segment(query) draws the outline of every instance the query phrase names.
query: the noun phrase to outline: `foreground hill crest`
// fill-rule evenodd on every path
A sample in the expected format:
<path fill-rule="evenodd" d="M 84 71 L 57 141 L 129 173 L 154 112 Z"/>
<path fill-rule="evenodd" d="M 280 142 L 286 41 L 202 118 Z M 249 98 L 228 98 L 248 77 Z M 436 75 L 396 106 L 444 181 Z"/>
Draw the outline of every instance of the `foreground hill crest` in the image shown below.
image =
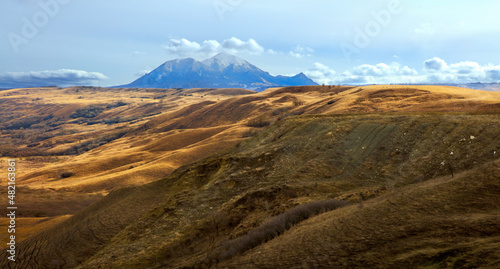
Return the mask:
<path fill-rule="evenodd" d="M 271 87 L 282 86 L 318 85 L 302 73 L 292 77 L 284 76 L 273 76 L 250 63 L 233 55 L 224 52 L 203 61 L 197 61 L 191 58 L 179 59 L 168 61 L 158 67 L 154 70 L 138 79 L 130 84 L 121 86 L 122 87 L 155 88 L 242 88 L 254 90 L 259 90 Z"/>

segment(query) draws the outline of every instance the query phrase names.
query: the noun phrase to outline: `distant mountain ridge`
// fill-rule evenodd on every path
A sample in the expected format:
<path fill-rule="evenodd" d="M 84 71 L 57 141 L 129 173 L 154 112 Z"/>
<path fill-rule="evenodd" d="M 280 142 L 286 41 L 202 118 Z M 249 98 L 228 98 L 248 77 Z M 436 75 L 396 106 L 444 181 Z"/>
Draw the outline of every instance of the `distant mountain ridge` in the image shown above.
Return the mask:
<path fill-rule="evenodd" d="M 299 86 L 318 85 L 302 73 L 292 76 L 273 76 L 250 63 L 238 57 L 222 52 L 211 58 L 201 61 L 190 58 L 172 60 L 166 62 L 147 74 L 129 84 L 118 87 L 151 88 L 243 88 L 259 91 L 270 87 L 283 86 Z"/>

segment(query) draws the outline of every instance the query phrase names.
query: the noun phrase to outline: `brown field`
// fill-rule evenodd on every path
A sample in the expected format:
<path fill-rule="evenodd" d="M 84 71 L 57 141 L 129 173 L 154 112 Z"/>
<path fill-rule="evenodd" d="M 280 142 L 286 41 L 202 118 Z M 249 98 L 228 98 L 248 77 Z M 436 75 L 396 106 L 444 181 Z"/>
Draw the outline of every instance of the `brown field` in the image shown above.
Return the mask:
<path fill-rule="evenodd" d="M 276 88 L 259 93 L 238 89 L 112 89 L 88 87 L 0 90 L 1 171 L 6 171 L 6 158 L 16 158 L 20 232 L 20 263 L 11 268 L 47 267 L 52 268 L 140 268 L 330 268 L 355 267 L 494 267 L 498 265 L 500 187 L 499 183 L 500 127 L 500 93 L 439 86 L 374 85 L 359 87 L 323 86 Z M 239 240 L 242 251 L 228 256 L 227 247 L 269 221 L 297 206 L 330 199 L 349 201 L 351 205 L 314 216 L 254 243 Z M 2 185 L 0 204 L 7 204 L 6 188 Z"/>

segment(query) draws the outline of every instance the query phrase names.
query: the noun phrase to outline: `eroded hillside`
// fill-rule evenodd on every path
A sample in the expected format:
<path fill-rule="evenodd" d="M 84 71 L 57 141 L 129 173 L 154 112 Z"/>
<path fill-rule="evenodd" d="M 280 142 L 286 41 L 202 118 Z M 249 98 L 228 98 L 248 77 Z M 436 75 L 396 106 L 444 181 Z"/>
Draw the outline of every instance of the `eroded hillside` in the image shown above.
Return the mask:
<path fill-rule="evenodd" d="M 401 226 L 402 234 L 411 233 L 415 238 L 430 236 L 420 228 L 411 226 L 414 220 L 419 225 L 426 225 L 423 220 L 417 221 L 421 214 L 430 214 L 423 203 L 439 213 L 444 218 L 442 222 L 429 218 L 437 234 L 444 237 L 455 224 L 455 218 L 471 218 L 482 213 L 481 221 L 469 223 L 478 231 L 472 235 L 465 233 L 465 228 L 458 231 L 456 240 L 429 242 L 426 248 L 436 248 L 430 252 L 435 256 L 450 249 L 453 244 L 471 235 L 478 242 L 491 236 L 498 236 L 494 220 L 498 215 L 498 171 L 496 151 L 500 151 L 500 118 L 495 114 L 419 114 L 389 115 L 384 114 L 364 115 L 304 116 L 285 119 L 227 151 L 179 169 L 170 176 L 142 187 L 125 189 L 112 192 L 104 199 L 50 230 L 22 242 L 20 259 L 33 263 L 72 267 L 82 262 L 81 268 L 144 268 L 214 266 L 227 266 L 237 268 L 259 253 L 251 251 L 233 259 L 222 259 L 223 247 L 231 239 L 240 237 L 272 217 L 308 202 L 328 199 L 347 200 L 352 204 L 344 209 L 312 218 L 307 223 L 329 227 L 320 219 L 329 217 L 337 224 L 336 214 L 357 220 L 357 214 L 370 214 L 377 217 L 377 210 L 390 210 L 387 222 L 396 221 L 403 212 L 411 227 Z M 357 227 L 351 234 L 352 226 L 336 224 L 340 235 L 359 237 L 351 247 L 360 251 L 373 246 L 364 237 L 372 228 Z M 394 252 L 387 246 L 385 255 L 397 255 L 404 263 L 407 257 L 421 261 L 411 250 Z M 301 224 L 258 248 L 287 239 L 290 233 L 302 232 L 305 226 Z M 321 257 L 332 255 L 325 246 L 320 253 L 312 252 L 310 261 L 321 261 Z M 382 221 L 377 228 L 382 234 L 392 232 L 394 226 Z M 420 189 L 437 201 L 426 204 L 424 197 L 419 196 Z M 483 197 L 474 205 L 475 194 L 464 201 L 467 193 L 483 193 Z M 495 258 L 491 248 L 483 248 L 483 252 L 490 262 Z M 295 256 L 294 251 L 309 251 L 297 245 L 285 255 Z M 258 261 L 271 268 L 279 265 L 268 259 Z M 403 192 L 408 192 L 420 199 L 407 198 Z M 468 255 L 473 255 L 474 248 L 464 248 Z M 386 209 L 389 200 L 397 205 Z M 417 212 L 413 214 L 406 212 L 408 207 Z M 349 252 L 352 248 L 346 248 L 341 251 Z M 467 179 L 476 182 L 467 184 Z M 451 207 L 455 202 L 458 209 Z M 459 191 L 461 196 L 453 196 Z"/>
<path fill-rule="evenodd" d="M 160 268 L 207 267 L 224 268 L 265 267 L 269 268 L 302 266 L 294 257 L 307 257 L 303 266 L 382 266 L 388 258 L 396 265 L 412 263 L 416 266 L 456 264 L 494 266 L 498 256 L 493 247 L 498 241 L 498 153 L 500 149 L 500 94 L 445 87 L 370 86 L 358 88 L 318 86 L 270 89 L 264 93 L 191 102 L 129 126 L 126 134 L 86 152 L 72 156 L 60 156 L 51 164 L 44 164 L 21 177 L 21 187 L 32 188 L 50 187 L 51 195 L 80 192 L 93 204 L 71 217 L 58 218 L 28 236 L 19 246 L 19 263 L 9 265 L 13 268 L 45 267 L 52 268 Z M 295 207 L 317 201 L 348 201 L 350 205 L 315 217 L 306 213 L 308 220 L 287 225 L 280 214 L 296 214 Z M 277 223 L 284 226 L 251 243 L 246 239 L 268 223 Z M 74 174 L 67 178 L 53 178 L 55 171 L 70 171 Z M 336 229 L 325 242 L 321 236 L 322 229 Z M 294 234 L 302 241 L 297 247 L 289 243 Z M 102 199 L 94 193 L 112 191 Z M 239 251 L 228 252 L 237 242 Z M 393 234 L 394 222 L 398 223 L 398 233 Z M 480 200 L 473 200 L 479 193 L 484 193 Z M 476 233 L 468 233 L 464 227 L 474 229 Z M 377 247 L 377 242 L 384 243 L 384 248 Z M 61 211 L 53 216 L 69 214 Z M 36 193 L 29 198 L 36 202 Z M 473 259 L 479 252 L 482 259 Z"/>

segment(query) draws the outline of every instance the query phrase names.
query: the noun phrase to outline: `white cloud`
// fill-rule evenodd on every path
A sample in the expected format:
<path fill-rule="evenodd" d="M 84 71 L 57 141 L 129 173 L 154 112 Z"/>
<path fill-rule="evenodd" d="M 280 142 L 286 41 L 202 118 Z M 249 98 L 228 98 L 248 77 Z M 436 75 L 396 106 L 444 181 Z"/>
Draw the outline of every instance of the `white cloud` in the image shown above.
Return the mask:
<path fill-rule="evenodd" d="M 389 64 L 381 63 L 374 65 L 370 65 L 366 64 L 354 67 L 335 76 L 331 79 L 331 83 L 340 84 L 456 84 L 482 82 L 500 82 L 500 65 L 481 65 L 477 62 L 465 61 L 449 64 L 445 60 L 435 57 L 424 61 L 424 67 L 421 73 L 414 69 L 395 62 Z"/>
<path fill-rule="evenodd" d="M 307 47 L 299 45 L 298 45 L 292 49 L 289 53 L 289 55 L 300 59 L 301 58 L 308 57 L 312 56 L 312 53 L 314 53 L 314 49 Z"/>
<path fill-rule="evenodd" d="M 471 74 L 476 73 L 476 72 L 481 70 L 481 66 L 476 62 L 466 61 L 465 62 L 455 63 L 457 64 L 452 64 L 449 66 L 449 70 L 456 73 L 461 74 Z"/>
<path fill-rule="evenodd" d="M 381 63 L 374 65 L 369 65 L 367 64 L 356 66 L 341 73 L 338 73 L 327 66 L 320 63 L 315 63 L 313 68 L 309 69 L 305 74 L 319 84 L 385 84 L 408 83 L 419 83 L 422 79 L 416 70 L 404 65 L 394 62 L 390 64 Z"/>
<path fill-rule="evenodd" d="M 490 81 L 500 81 L 500 66 L 492 66 L 486 70 L 486 75 L 489 80 L 490 78 Z"/>
<path fill-rule="evenodd" d="M 375 65 L 376 66 L 366 64 L 359 66 L 353 68 L 351 72 L 353 75 L 368 76 L 381 76 L 388 75 L 389 70 L 390 68 L 387 64 L 383 63 L 382 63 Z"/>
<path fill-rule="evenodd" d="M 135 72 L 135 76 L 140 77 L 141 77 L 151 72 L 151 70 L 142 70 L 138 71 L 136 74 Z"/>
<path fill-rule="evenodd" d="M 435 58 L 424 61 L 424 69 L 427 73 L 427 81 L 434 83 L 463 83 L 486 82 L 496 82 L 500 81 L 500 65 L 495 65 L 491 64 L 483 66 L 476 62 L 468 61 L 464 61 L 452 64 L 449 64 L 445 61 L 436 57 Z"/>
<path fill-rule="evenodd" d="M 220 42 L 215 40 L 204 40 L 201 44 L 194 41 L 190 41 L 184 38 L 180 39 L 170 39 L 168 43 L 162 46 L 166 51 L 171 54 L 182 57 L 209 57 L 223 51 L 233 54 L 243 53 L 256 54 L 260 54 L 266 50 L 253 39 L 249 39 L 248 41 L 243 41 L 237 38 L 233 37 Z"/>
<path fill-rule="evenodd" d="M 312 68 L 305 72 L 306 76 L 307 76 L 316 82 L 320 84 L 333 84 L 335 77 L 336 71 L 323 64 L 319 63 L 315 63 L 313 68 Z"/>
<path fill-rule="evenodd" d="M 403 83 L 417 83 L 419 77 L 417 71 L 407 66 L 403 66 L 398 63 L 394 62 L 390 64 L 382 63 L 372 65 L 364 64 L 345 71 L 335 78 L 337 84 L 380 84 Z"/>
<path fill-rule="evenodd" d="M 434 57 L 434 58 L 424 61 L 424 68 L 429 71 L 439 71 L 447 68 L 447 65 L 445 61 L 437 57 Z"/>
<path fill-rule="evenodd" d="M 268 49 L 266 52 L 271 55 L 275 55 L 280 54 L 278 52 L 272 49 Z"/>
<path fill-rule="evenodd" d="M 259 54 L 263 52 L 264 48 L 257 43 L 254 39 L 249 39 L 249 40 L 245 42 L 234 37 L 231 38 L 223 41 L 222 43 L 222 47 L 226 50 L 233 53 L 246 52 L 252 54 Z"/>
<path fill-rule="evenodd" d="M 204 54 L 212 54 L 216 53 L 221 50 L 221 46 L 218 41 L 212 40 L 208 40 L 204 41 L 201 45 L 199 43 L 190 41 L 186 39 L 182 38 L 183 39 L 170 39 L 168 44 L 163 45 L 163 48 L 169 53 L 183 57 L 194 56 L 201 53 Z"/>
<path fill-rule="evenodd" d="M 0 87 L 32 87 L 52 85 L 66 87 L 64 86 L 85 85 L 94 85 L 102 80 L 109 79 L 101 73 L 95 72 L 90 72 L 79 70 L 61 69 L 59 70 L 36 71 L 26 72 L 8 72 L 0 75 Z"/>

